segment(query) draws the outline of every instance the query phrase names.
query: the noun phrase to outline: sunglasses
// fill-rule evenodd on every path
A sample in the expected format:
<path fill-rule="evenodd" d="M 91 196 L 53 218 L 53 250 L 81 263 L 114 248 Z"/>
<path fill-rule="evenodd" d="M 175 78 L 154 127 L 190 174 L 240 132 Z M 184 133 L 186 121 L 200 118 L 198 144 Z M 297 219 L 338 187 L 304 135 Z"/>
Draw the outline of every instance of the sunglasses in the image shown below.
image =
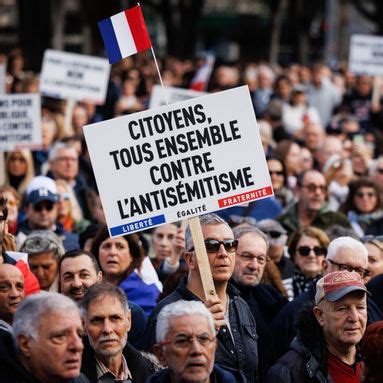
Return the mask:
<path fill-rule="evenodd" d="M 308 246 L 301 246 L 297 248 L 297 252 L 300 253 L 298 254 L 304 257 L 309 256 L 310 252 L 313 251 L 316 257 L 317 256 L 322 256 L 326 255 L 326 248 L 319 246 L 310 247 Z"/>
<path fill-rule="evenodd" d="M 279 176 L 283 176 L 283 174 L 284 176 L 283 171 L 269 171 L 270 176 L 274 175 L 274 174 Z"/>
<path fill-rule="evenodd" d="M 215 253 L 219 251 L 221 245 L 223 245 L 226 251 L 231 253 L 236 251 L 238 246 L 238 240 L 230 239 L 221 241 L 210 239 L 208 239 L 204 241 L 207 253 Z M 194 251 L 194 247 L 193 246 L 190 250 L 190 251 Z"/>
<path fill-rule="evenodd" d="M 274 239 L 280 238 L 283 235 L 285 234 L 278 231 L 270 230 L 272 231 L 265 231 L 263 232 L 271 238 Z"/>
<path fill-rule="evenodd" d="M 376 193 L 374 192 L 357 192 L 355 195 L 357 196 L 355 197 L 362 198 L 366 196 L 370 198 L 372 198 L 376 196 Z"/>
<path fill-rule="evenodd" d="M 33 205 L 33 209 L 37 212 L 40 212 L 44 210 L 51 211 L 53 210 L 54 204 L 52 203 L 48 203 L 50 204 L 38 204 L 34 206 Z"/>

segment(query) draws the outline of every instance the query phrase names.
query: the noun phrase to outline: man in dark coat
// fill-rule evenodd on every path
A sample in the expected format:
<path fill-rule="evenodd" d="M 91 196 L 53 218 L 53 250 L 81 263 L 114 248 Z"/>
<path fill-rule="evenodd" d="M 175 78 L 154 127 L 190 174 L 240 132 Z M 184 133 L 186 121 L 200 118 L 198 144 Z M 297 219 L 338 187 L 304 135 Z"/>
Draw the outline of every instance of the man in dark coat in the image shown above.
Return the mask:
<path fill-rule="evenodd" d="M 315 305 L 307 305 L 298 322 L 298 333 L 290 345 L 290 350 L 270 369 L 266 378 L 266 383 L 308 383 L 312 382 L 335 383 L 359 383 L 361 378 L 360 367 L 360 359 L 357 354 L 356 346 L 362 338 L 366 328 L 367 318 L 367 303 L 366 296 L 367 290 L 362 281 L 360 275 L 355 272 L 337 271 L 326 275 L 317 282 L 317 289 L 315 297 Z"/>
<path fill-rule="evenodd" d="M 142 354 L 126 342 L 131 325 L 131 317 L 125 293 L 120 288 L 109 283 L 100 283 L 89 287 L 81 302 L 84 324 L 88 337 L 84 342 L 84 351 L 81 370 L 88 378 L 91 383 L 105 383 L 117 380 L 126 381 L 130 379 L 135 383 L 145 382 L 152 372 L 152 365 Z"/>
<path fill-rule="evenodd" d="M 200 217 L 201 226 L 217 296 L 206 301 L 205 304 L 213 315 L 218 333 L 217 338 L 217 349 L 215 359 L 216 363 L 228 370 L 236 372 L 238 381 L 245 377 L 247 382 L 257 382 L 258 366 L 258 354 L 256 324 L 247 304 L 240 296 L 238 290 L 228 283 L 234 269 L 237 245 L 231 229 L 226 222 L 214 214 L 207 214 Z M 202 289 L 199 271 L 191 235 L 190 228 L 187 228 L 185 237 L 186 245 L 186 251 L 184 257 L 189 268 L 189 273 L 187 279 L 182 280 L 177 289 L 158 304 L 149 319 L 146 331 L 145 348 L 150 351 L 156 339 L 156 323 L 159 312 L 167 305 L 178 300 L 197 301 L 204 301 L 204 293 Z"/>
<path fill-rule="evenodd" d="M 323 263 L 323 274 L 325 275 L 332 272 L 342 270 L 357 271 L 363 278 L 366 274 L 367 264 L 367 250 L 363 244 L 359 241 L 350 237 L 340 237 L 330 242 L 328 249 L 326 258 Z M 270 331 L 272 335 L 272 345 L 274 361 L 288 350 L 290 343 L 296 334 L 295 321 L 301 309 L 306 302 L 313 301 L 317 289 L 313 286 L 307 291 L 301 294 L 281 310 L 272 323 Z M 382 320 L 383 316 L 376 304 L 368 296 L 368 323 Z"/>

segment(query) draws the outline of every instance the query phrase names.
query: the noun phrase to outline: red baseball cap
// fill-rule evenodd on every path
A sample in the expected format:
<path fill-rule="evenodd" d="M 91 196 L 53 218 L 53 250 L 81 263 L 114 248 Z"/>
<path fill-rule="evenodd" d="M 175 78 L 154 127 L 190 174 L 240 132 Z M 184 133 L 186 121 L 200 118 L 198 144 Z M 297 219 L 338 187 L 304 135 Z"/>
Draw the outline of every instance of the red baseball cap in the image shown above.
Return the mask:
<path fill-rule="evenodd" d="M 317 289 L 315 297 L 315 303 L 317 304 L 324 299 L 329 301 L 334 302 L 339 300 L 351 292 L 356 291 L 361 291 L 368 292 L 359 274 L 355 272 L 341 271 L 337 271 L 328 274 L 323 277 L 318 281 L 316 285 Z"/>

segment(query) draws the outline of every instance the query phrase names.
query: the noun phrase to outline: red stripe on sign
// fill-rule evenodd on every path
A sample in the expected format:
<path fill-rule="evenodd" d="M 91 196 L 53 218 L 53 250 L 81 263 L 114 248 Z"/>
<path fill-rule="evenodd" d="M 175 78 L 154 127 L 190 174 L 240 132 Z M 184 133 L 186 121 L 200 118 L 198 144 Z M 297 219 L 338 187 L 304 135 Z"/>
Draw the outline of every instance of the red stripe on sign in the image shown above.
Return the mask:
<path fill-rule="evenodd" d="M 146 26 L 142 13 L 140 5 L 124 11 L 133 37 L 136 46 L 137 52 L 149 49 L 152 47 L 150 39 Z"/>
<path fill-rule="evenodd" d="M 273 194 L 272 188 L 271 186 L 259 189 L 228 197 L 218 200 L 219 207 L 222 208 L 231 206 L 259 199 L 264 198 Z"/>

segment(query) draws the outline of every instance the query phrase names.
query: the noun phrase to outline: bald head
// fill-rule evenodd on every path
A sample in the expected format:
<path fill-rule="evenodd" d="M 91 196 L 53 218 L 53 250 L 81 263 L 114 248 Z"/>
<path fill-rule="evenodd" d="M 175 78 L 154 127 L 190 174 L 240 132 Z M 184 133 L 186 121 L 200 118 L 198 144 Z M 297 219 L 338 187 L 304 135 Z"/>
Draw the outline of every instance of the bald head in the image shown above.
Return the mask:
<path fill-rule="evenodd" d="M 13 316 L 16 311 L 17 307 L 24 297 L 24 278 L 22 272 L 16 267 L 12 265 L 8 264 L 0 264 L 0 318 L 10 324 L 12 324 Z"/>

